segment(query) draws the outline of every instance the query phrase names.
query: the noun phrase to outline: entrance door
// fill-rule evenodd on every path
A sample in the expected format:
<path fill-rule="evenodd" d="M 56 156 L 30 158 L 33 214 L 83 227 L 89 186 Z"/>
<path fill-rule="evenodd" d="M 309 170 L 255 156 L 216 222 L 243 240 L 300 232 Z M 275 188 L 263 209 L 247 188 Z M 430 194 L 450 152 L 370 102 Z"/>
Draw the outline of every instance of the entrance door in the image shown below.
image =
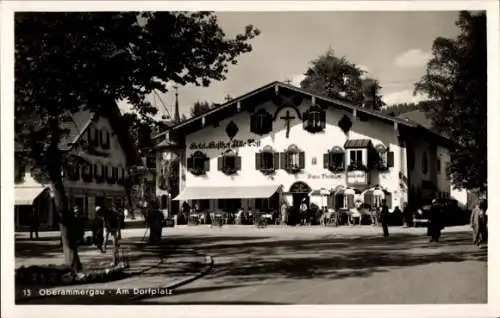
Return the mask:
<path fill-rule="evenodd" d="M 309 208 L 309 200 L 310 202 L 309 193 L 311 192 L 311 188 L 305 183 L 300 181 L 295 183 L 291 186 L 289 191 L 292 195 L 293 203 L 292 201 L 293 207 L 293 211 L 289 218 L 289 224 L 292 225 L 297 224 L 300 220 L 300 205 L 305 198 L 305 203 Z"/>

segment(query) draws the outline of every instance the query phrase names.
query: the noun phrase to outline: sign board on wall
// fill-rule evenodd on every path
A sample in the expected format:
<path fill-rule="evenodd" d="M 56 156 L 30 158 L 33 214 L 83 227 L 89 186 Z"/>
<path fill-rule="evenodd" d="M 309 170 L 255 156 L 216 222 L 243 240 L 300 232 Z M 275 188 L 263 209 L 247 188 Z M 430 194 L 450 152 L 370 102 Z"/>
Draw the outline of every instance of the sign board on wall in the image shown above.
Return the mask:
<path fill-rule="evenodd" d="M 367 184 L 368 182 L 368 173 L 364 171 L 348 171 L 347 174 L 347 183 L 350 184 Z"/>
<path fill-rule="evenodd" d="M 247 140 L 234 140 L 227 142 L 221 140 L 217 141 L 203 142 L 196 143 L 192 143 L 189 145 L 189 149 L 219 149 L 238 148 L 247 146 L 252 147 L 260 147 L 261 141 L 253 139 L 249 139 Z"/>

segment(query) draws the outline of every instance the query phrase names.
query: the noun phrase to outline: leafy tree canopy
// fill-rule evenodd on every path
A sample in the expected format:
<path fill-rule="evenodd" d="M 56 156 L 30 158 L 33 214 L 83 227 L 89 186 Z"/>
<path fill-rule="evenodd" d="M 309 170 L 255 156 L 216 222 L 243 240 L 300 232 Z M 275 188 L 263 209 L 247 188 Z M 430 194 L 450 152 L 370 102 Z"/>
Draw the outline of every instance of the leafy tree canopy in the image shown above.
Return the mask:
<path fill-rule="evenodd" d="M 24 12 L 15 14 L 15 139 L 17 147 L 32 151 L 25 154 L 38 166 L 47 171 L 54 190 L 55 206 L 60 218 L 66 263 L 75 271 L 81 269 L 73 231 L 72 213 L 67 212 L 67 199 L 61 176 L 63 155 L 59 148 L 59 141 L 65 132 L 60 123 L 71 119 L 71 114 L 85 108 L 96 111 L 114 104 L 116 100 L 127 100 L 141 118 L 148 118 L 157 111 L 146 97 L 155 90 L 166 93 L 168 81 L 182 85 L 191 84 L 207 86 L 213 81 L 225 80 L 230 64 L 236 64 L 239 56 L 252 50 L 249 40 L 258 35 L 259 31 L 248 25 L 242 33 L 230 39 L 219 26 L 215 14 L 208 12 L 49 12 L 42 13 Z"/>
<path fill-rule="evenodd" d="M 218 106 L 219 105 L 214 103 L 210 104 L 209 102 L 205 101 L 204 102 L 196 101 L 190 111 L 191 118 L 199 115 L 209 110 Z"/>
<path fill-rule="evenodd" d="M 362 77 L 365 72 L 354 64 L 350 63 L 346 57 L 340 57 L 335 56 L 334 51 L 330 49 L 327 52 L 311 62 L 311 66 L 306 71 L 304 80 L 300 84 L 302 88 L 322 96 L 333 98 L 344 98 L 355 104 L 359 105 L 363 103 L 363 86 Z M 376 96 L 374 108 L 379 111 L 384 104 L 379 93 L 381 88 L 377 80 L 371 79 L 374 83 L 375 93 Z M 341 92 L 344 92 L 344 97 Z"/>
<path fill-rule="evenodd" d="M 426 73 L 415 86 L 415 93 L 420 92 L 426 93 L 436 103 L 429 103 L 424 108 L 434 122 L 434 126 L 446 135 L 453 137 L 457 144 L 451 152 L 451 160 L 449 171 L 455 186 L 486 191 L 487 187 L 487 57 L 486 14 L 483 12 L 476 14 L 464 11 L 460 13 L 456 24 L 460 31 L 459 35 L 454 39 L 439 37 L 433 42 L 433 58 L 428 62 Z"/>

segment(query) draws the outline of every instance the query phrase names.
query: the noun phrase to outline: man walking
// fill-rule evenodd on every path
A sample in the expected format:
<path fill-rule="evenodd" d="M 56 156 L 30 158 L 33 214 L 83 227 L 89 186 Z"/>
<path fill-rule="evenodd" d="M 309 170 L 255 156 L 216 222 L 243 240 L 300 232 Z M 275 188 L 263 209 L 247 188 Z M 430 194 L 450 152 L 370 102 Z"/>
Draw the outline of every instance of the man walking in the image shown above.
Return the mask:
<path fill-rule="evenodd" d="M 435 199 L 432 202 L 430 210 L 429 220 L 428 227 L 428 235 L 431 236 L 430 242 L 439 242 L 439 240 L 441 233 L 442 228 L 443 230 L 443 225 L 441 212 L 441 208 Z"/>

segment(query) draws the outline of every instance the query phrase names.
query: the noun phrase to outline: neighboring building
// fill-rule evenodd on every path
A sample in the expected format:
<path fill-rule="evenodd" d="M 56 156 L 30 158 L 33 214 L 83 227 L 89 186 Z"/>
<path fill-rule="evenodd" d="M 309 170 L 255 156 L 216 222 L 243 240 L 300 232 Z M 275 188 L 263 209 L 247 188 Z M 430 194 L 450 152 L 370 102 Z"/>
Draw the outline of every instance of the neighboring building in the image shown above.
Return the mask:
<path fill-rule="evenodd" d="M 136 153 L 128 136 L 126 128 L 121 124 L 121 114 L 115 103 L 98 115 L 89 111 L 81 111 L 72 115 L 72 121 L 63 123 L 62 127 L 68 130 L 68 134 L 64 136 L 60 142 L 59 147 L 62 151 L 67 151 L 72 159 L 72 164 L 64 169 L 63 180 L 69 201 L 69 207 L 76 205 L 80 207 L 88 218 L 93 218 L 95 214 L 95 207 L 103 204 L 120 207 L 127 203 L 126 183 L 129 176 L 129 166 L 136 162 Z M 57 222 L 54 209 L 51 192 L 47 179 L 35 169 L 19 166 L 16 161 L 15 207 L 15 223 L 17 227 L 28 225 L 30 210 L 34 207 L 39 211 L 40 227 L 55 227 Z"/>
<path fill-rule="evenodd" d="M 448 198 L 450 197 L 458 201 L 463 207 L 467 207 L 470 209 L 472 205 L 478 198 L 473 192 L 466 189 L 457 189 L 450 183 L 450 179 L 447 173 L 447 166 L 451 159 L 448 149 L 441 147 L 437 147 L 437 158 L 436 163 L 437 181 L 438 189 L 447 189 L 445 192 L 438 191 L 436 195 L 439 198 Z M 434 131 L 431 120 L 426 115 L 424 111 L 420 110 L 417 110 L 399 115 L 398 118 L 410 121 L 426 128 Z M 418 162 L 423 163 L 425 154 L 416 152 L 414 155 L 416 164 L 414 170 L 419 171 Z"/>
<path fill-rule="evenodd" d="M 296 207 L 304 200 L 337 209 L 351 208 L 358 203 L 379 204 L 381 199 L 386 198 L 391 211 L 397 207 L 401 209 L 410 202 L 417 203 L 425 197 L 439 193 L 449 193 L 449 182 L 442 176 L 448 158 L 442 152 L 451 142 L 440 135 L 413 122 L 380 114 L 372 109 L 370 99 L 366 101 L 363 108 L 354 106 L 347 102 L 318 96 L 296 87 L 279 82 L 273 82 L 172 127 L 160 136 L 163 140 L 157 156 L 159 162 L 179 155 L 179 195 L 173 200 L 196 202 L 201 209 L 220 209 L 232 212 L 238 208 L 264 210 L 276 210 L 283 202 Z"/>

